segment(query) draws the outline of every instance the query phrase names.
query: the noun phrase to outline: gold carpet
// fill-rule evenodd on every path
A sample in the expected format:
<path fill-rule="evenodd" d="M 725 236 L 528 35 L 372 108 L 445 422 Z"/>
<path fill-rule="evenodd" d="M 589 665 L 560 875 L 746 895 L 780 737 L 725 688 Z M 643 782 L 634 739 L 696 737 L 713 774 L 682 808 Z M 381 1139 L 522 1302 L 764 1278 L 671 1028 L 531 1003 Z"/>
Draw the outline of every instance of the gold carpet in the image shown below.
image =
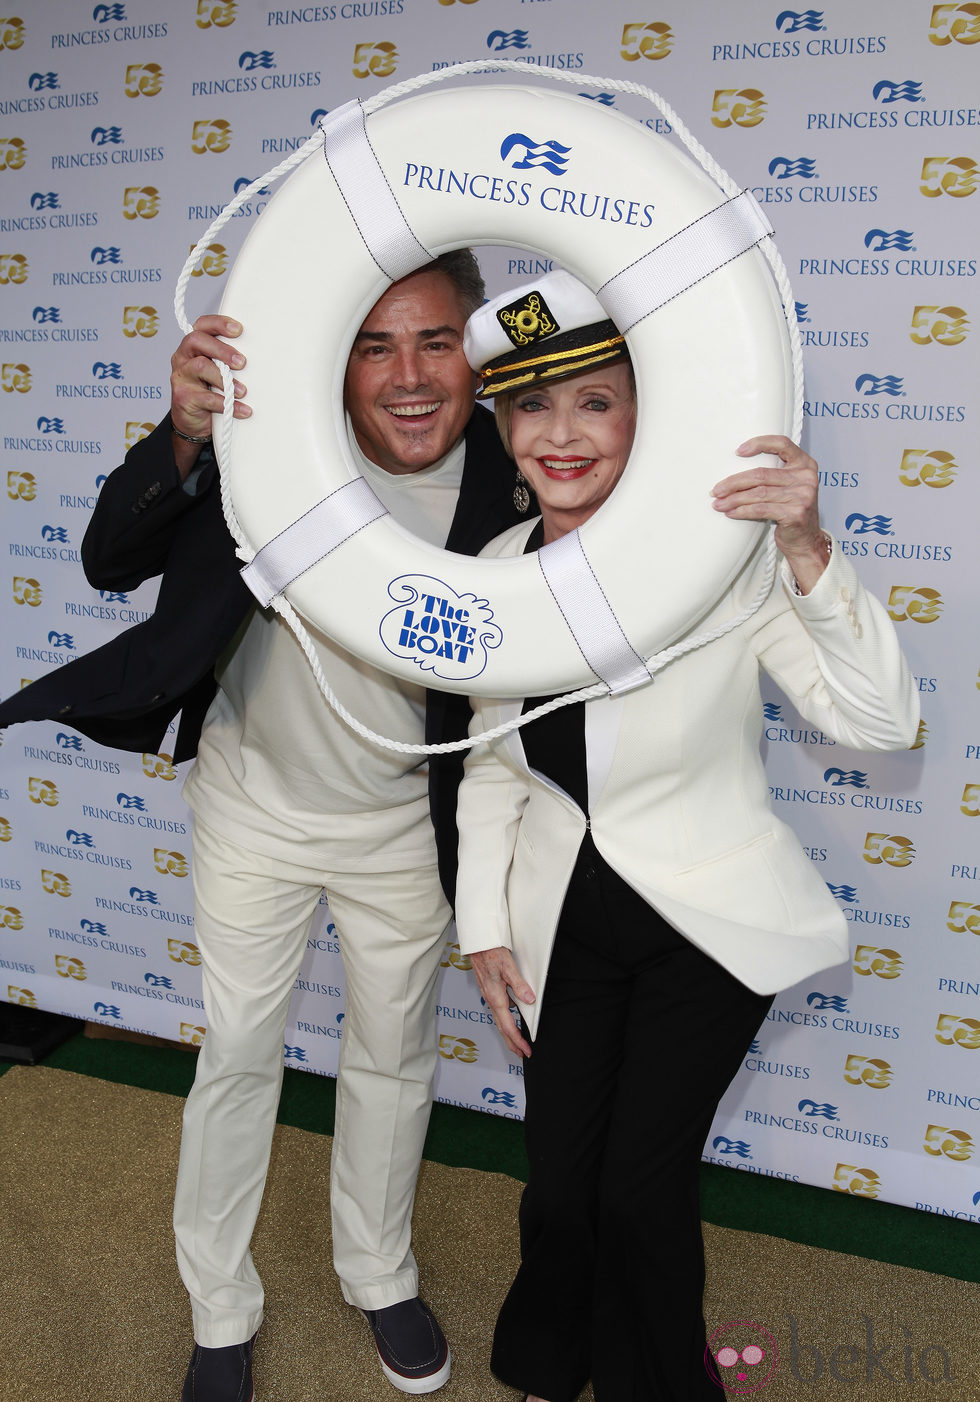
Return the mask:
<path fill-rule="evenodd" d="M 0 1343 L 0 1402 L 177 1402 L 189 1351 L 189 1312 L 173 1260 L 170 1216 L 182 1101 L 58 1070 L 17 1067 L 0 1079 L 0 1243 L 7 1308 Z M 769 1331 L 779 1350 L 779 1365 L 761 1390 L 743 1392 L 754 1379 L 750 1366 L 741 1393 L 765 1402 L 859 1398 L 861 1402 L 980 1402 L 980 1286 L 710 1225 L 706 1231 L 709 1282 L 705 1306 L 710 1328 L 742 1347 L 760 1334 L 722 1328 L 741 1320 Z M 280 1126 L 266 1198 L 252 1246 L 267 1289 L 268 1310 L 255 1357 L 256 1402 L 393 1402 L 397 1395 L 381 1378 L 365 1323 L 341 1298 L 331 1267 L 328 1198 L 329 1138 Z M 425 1163 L 420 1181 L 414 1232 L 426 1295 L 450 1336 L 455 1371 L 439 1402 L 512 1402 L 516 1395 L 489 1376 L 486 1361 L 495 1311 L 515 1266 L 515 1213 L 521 1185 L 507 1177 Z M 671 1348 L 667 1338 L 649 1341 L 654 1350 Z"/>

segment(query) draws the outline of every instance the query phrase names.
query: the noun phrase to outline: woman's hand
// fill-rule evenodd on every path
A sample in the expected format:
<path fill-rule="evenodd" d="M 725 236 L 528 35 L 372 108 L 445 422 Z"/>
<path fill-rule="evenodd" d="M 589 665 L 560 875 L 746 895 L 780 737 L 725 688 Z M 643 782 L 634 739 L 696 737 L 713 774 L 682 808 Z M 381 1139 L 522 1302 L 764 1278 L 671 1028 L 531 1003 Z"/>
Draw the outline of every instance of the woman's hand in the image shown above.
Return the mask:
<path fill-rule="evenodd" d="M 171 421 L 174 428 L 193 437 L 204 437 L 211 434 L 211 415 L 222 411 L 224 402 L 221 375 L 214 361 L 222 361 L 235 371 L 245 365 L 244 355 L 218 337 L 235 337 L 242 333 L 241 323 L 219 314 L 208 314 L 197 319 L 192 330 L 181 341 L 171 360 Z M 173 436 L 175 457 L 182 476 L 186 476 L 200 452 L 200 445 L 189 443 L 176 432 Z M 240 419 L 249 417 L 253 410 L 244 402 L 245 386 L 236 380 L 234 384 L 235 401 L 234 416 Z"/>
<path fill-rule="evenodd" d="M 787 437 L 773 435 L 753 438 L 741 444 L 736 451 L 740 456 L 749 457 L 764 453 L 772 454 L 782 459 L 783 467 L 755 467 L 724 479 L 712 489 L 713 507 L 732 519 L 776 521 L 775 543 L 785 558 L 803 594 L 811 590 L 825 569 L 828 559 L 827 539 L 820 526 L 818 512 L 818 475 L 816 462 Z"/>
<path fill-rule="evenodd" d="M 529 1004 L 535 1002 L 535 993 L 522 977 L 510 950 L 504 946 L 469 954 L 481 993 L 494 1018 L 497 1029 L 507 1046 L 516 1055 L 531 1056 L 531 1047 L 521 1035 L 510 1011 L 511 995 L 524 1003 Z"/>

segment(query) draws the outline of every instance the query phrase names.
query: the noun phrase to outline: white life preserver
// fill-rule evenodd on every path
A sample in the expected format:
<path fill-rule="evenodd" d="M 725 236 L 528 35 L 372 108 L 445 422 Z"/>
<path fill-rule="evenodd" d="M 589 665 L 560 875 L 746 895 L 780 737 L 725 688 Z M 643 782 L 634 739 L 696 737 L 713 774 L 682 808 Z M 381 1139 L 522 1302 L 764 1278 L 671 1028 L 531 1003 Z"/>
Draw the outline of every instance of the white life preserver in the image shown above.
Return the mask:
<path fill-rule="evenodd" d="M 730 197 L 682 151 L 638 122 L 581 96 L 523 84 L 423 90 L 370 112 L 351 102 L 324 121 L 324 148 L 295 169 L 253 227 L 232 269 L 221 307 L 242 321 L 252 419 L 235 423 L 228 489 L 244 537 L 245 578 L 263 604 L 283 594 L 300 615 L 360 658 L 403 678 L 453 691 L 500 697 L 567 691 L 599 680 L 620 691 L 647 679 L 643 660 L 685 634 L 715 604 L 761 539 L 759 523 L 733 523 L 710 509 L 709 487 L 744 464 L 733 449 L 751 434 L 792 432 L 794 387 L 786 316 L 768 262 L 758 246 L 772 231 L 751 195 Z M 637 376 L 638 416 L 631 461 L 611 500 L 583 528 L 536 555 L 495 561 L 452 554 L 419 541 L 387 515 L 353 464 L 341 405 L 345 366 L 356 330 L 389 283 L 449 249 L 489 244 L 545 253 L 590 286 L 625 334 Z"/>

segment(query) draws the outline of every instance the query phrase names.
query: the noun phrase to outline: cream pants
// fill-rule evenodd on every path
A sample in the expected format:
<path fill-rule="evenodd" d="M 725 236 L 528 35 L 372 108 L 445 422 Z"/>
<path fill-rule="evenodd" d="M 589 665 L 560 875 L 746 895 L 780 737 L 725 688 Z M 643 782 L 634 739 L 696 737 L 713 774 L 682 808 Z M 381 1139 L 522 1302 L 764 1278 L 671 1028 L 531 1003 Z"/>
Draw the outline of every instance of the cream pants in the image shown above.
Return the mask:
<path fill-rule="evenodd" d="M 249 1339 L 263 1319 L 263 1289 L 250 1254 L 250 1242 L 264 1189 L 283 1073 L 283 1047 L 288 1007 L 321 891 L 326 889 L 344 960 L 347 999 L 340 1049 L 336 1122 L 331 1165 L 331 1205 L 334 1263 L 346 1301 L 365 1309 L 380 1308 L 418 1294 L 417 1270 L 411 1247 L 411 1217 L 436 1065 L 435 1006 L 436 983 L 449 915 L 435 866 L 383 873 L 349 873 L 295 866 L 242 850 L 198 820 L 194 828 L 196 935 L 202 958 L 203 992 L 208 1028 L 184 1114 L 174 1218 L 179 1270 L 191 1298 L 195 1341 L 213 1348 Z"/>

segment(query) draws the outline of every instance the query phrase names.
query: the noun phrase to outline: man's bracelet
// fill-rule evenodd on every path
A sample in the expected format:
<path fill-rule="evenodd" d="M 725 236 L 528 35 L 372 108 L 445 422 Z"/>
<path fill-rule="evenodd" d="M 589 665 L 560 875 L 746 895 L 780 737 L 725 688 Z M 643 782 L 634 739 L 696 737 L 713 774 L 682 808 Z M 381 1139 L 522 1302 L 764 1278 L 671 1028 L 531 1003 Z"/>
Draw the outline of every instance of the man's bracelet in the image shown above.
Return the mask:
<path fill-rule="evenodd" d="M 193 436 L 185 433 L 175 426 L 171 413 L 169 416 L 171 431 L 184 441 L 197 444 L 204 444 L 212 442 L 212 435 L 198 436 Z"/>

